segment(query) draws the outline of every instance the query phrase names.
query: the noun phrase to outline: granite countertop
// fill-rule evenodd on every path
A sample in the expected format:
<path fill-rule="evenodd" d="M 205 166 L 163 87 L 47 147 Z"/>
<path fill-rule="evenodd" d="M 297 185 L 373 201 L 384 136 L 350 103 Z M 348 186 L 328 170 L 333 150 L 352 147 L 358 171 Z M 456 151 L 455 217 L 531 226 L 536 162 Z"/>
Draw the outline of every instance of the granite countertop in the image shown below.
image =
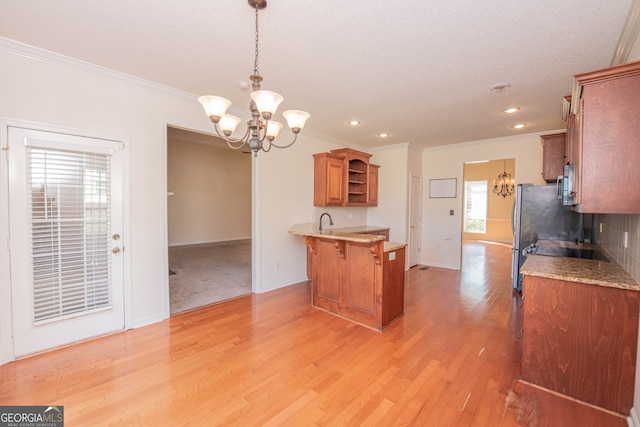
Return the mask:
<path fill-rule="evenodd" d="M 611 259 L 607 261 L 556 256 L 540 255 L 533 254 L 527 257 L 520 270 L 522 274 L 527 275 L 581 283 L 609 287 L 640 291 L 640 286 L 618 263 Z M 581 249 L 598 249 L 597 246 L 585 243 L 554 241 L 543 240 L 538 242 L 540 248 L 551 248 L 556 247 Z"/>
<path fill-rule="evenodd" d="M 384 252 L 389 252 L 393 251 L 398 250 L 407 246 L 407 244 L 390 242 L 385 241 L 384 244 Z"/>
<path fill-rule="evenodd" d="M 289 231 L 290 234 L 313 237 L 328 238 L 333 238 L 337 240 L 345 240 L 364 243 L 370 243 L 385 240 L 385 236 L 372 234 L 361 234 L 367 232 L 384 231 L 389 230 L 389 227 L 377 226 L 361 226 L 355 227 L 335 228 L 319 230 L 316 224 L 309 223 L 303 224 L 295 224 Z M 400 249 L 407 246 L 403 243 L 395 243 L 384 241 L 384 252 L 387 252 Z"/>

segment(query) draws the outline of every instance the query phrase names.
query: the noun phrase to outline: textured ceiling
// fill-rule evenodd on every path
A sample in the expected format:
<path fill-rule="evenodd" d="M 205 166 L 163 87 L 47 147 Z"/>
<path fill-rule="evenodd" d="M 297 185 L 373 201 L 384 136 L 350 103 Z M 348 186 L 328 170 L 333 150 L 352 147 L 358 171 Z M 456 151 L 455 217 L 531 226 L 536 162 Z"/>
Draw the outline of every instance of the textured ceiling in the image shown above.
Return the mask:
<path fill-rule="evenodd" d="M 405 142 L 431 146 L 564 128 L 561 116 L 562 97 L 571 93 L 573 74 L 609 67 L 633 0 L 514 0 L 508 1 L 436 0 L 328 0 L 309 2 L 297 0 L 268 0 L 268 7 L 260 13 L 260 71 L 264 78 L 263 89 L 278 91 L 286 97 L 279 110 L 302 109 L 312 113 L 307 128 L 337 139 L 369 147 Z M 245 0 L 57 0 L 0 0 L 0 36 L 55 52 L 196 94 L 215 94 L 229 98 L 237 107 L 248 108 L 248 93 L 240 88 L 239 81 L 247 81 L 253 69 L 254 13 Z M 488 90 L 493 84 L 509 82 L 512 89 L 497 94 Z M 518 113 L 508 116 L 501 111 L 510 106 L 521 107 Z M 518 132 L 510 126 L 519 121 L 528 125 Z M 363 121 L 359 127 L 350 127 L 347 122 L 353 118 Z M 382 130 L 391 135 L 384 140 L 376 136 Z"/>

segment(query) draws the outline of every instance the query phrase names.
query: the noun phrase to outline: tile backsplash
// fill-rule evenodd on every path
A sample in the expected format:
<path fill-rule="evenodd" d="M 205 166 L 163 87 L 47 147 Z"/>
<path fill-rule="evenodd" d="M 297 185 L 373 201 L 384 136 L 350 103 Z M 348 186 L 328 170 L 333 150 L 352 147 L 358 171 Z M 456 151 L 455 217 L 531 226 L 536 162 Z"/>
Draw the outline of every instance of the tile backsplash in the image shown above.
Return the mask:
<path fill-rule="evenodd" d="M 595 219 L 595 229 L 596 243 L 627 271 L 636 281 L 640 283 L 640 215 L 606 214 L 598 214 Z M 627 233 L 627 246 L 625 249 L 625 233 Z"/>

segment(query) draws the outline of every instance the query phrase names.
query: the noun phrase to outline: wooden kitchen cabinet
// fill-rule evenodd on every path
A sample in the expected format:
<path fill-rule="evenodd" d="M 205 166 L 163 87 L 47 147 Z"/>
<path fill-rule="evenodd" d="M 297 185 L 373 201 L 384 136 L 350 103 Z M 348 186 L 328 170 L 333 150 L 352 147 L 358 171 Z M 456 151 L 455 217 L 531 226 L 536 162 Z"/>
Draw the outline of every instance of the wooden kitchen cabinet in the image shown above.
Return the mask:
<path fill-rule="evenodd" d="M 566 153 L 566 133 L 559 133 L 541 136 L 541 142 L 543 149 L 543 166 L 542 175 L 544 180 L 549 183 L 553 182 L 557 182 L 559 176 L 562 176 L 564 172 L 565 159 Z"/>
<path fill-rule="evenodd" d="M 314 154 L 314 206 L 377 206 L 378 200 L 378 166 L 369 163 L 370 154 L 351 149 L 345 148 L 325 153 Z"/>
<path fill-rule="evenodd" d="M 634 184 L 640 182 L 640 145 L 637 140 L 640 133 L 640 103 L 637 98 L 640 91 L 640 61 L 626 64 L 575 76 L 574 92 L 571 98 L 571 113 L 567 117 L 569 156 L 569 162 L 575 165 L 575 185 L 577 200 L 576 211 L 588 213 L 635 214 L 640 213 L 640 189 Z"/>
<path fill-rule="evenodd" d="M 344 156 L 330 153 L 319 153 L 314 155 L 314 206 L 342 206 L 346 203 L 345 182 L 345 171 Z"/>
<path fill-rule="evenodd" d="M 523 288 L 522 379 L 528 382 L 596 406 L 628 416 L 633 405 L 639 310 L 639 293 L 632 290 L 524 275 Z"/>
<path fill-rule="evenodd" d="M 368 206 L 377 206 L 378 202 L 378 187 L 379 169 L 378 165 L 369 164 L 368 194 Z"/>

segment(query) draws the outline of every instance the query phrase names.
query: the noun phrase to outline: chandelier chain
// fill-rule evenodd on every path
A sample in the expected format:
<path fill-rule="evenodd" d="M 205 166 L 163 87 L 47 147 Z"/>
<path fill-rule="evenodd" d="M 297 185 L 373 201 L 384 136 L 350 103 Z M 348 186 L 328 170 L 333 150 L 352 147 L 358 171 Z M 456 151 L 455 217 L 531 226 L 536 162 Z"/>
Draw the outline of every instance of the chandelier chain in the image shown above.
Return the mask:
<path fill-rule="evenodd" d="M 254 70 L 254 74 L 255 76 L 259 76 L 258 67 L 259 45 L 259 41 L 258 20 L 258 5 L 256 5 L 255 10 L 255 51 Z"/>

